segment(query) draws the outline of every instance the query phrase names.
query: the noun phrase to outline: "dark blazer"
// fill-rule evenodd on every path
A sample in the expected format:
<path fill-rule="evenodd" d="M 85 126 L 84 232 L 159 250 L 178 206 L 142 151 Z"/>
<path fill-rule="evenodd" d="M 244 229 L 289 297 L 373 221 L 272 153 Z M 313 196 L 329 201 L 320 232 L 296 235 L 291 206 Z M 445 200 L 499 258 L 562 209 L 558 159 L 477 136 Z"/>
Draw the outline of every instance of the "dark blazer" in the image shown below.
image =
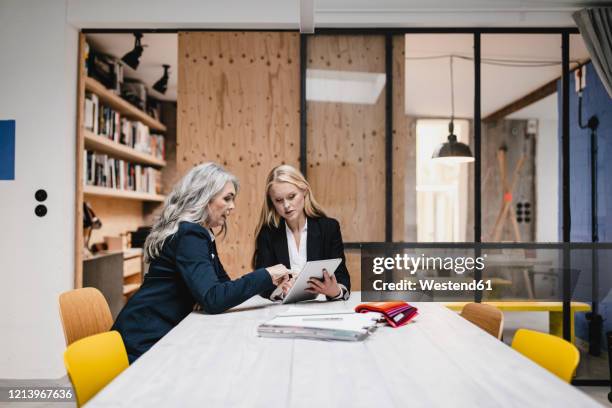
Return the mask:
<path fill-rule="evenodd" d="M 336 280 L 350 291 L 350 277 L 346 266 L 343 243 L 339 224 L 336 219 L 324 217 L 312 218 L 308 217 L 307 244 L 306 242 L 307 261 L 339 258 L 343 259 L 335 272 Z M 289 269 L 291 267 L 284 219 L 282 218 L 278 228 L 263 226 L 256 240 L 255 263 L 256 268 L 267 267 L 282 263 Z M 274 287 L 259 294 L 269 299 Z"/>
<path fill-rule="evenodd" d="M 149 270 L 140 289 L 131 297 L 118 316 L 112 328 L 121 334 L 127 350 L 130 363 L 145 352 L 190 313 L 198 303 L 207 313 L 220 313 L 243 302 L 258 293 L 275 288 L 268 272 L 262 268 L 249 273 L 234 281 L 230 280 L 219 260 L 215 243 L 206 229 L 195 223 L 181 222 L 178 231 L 166 240 L 159 256 L 151 262 Z"/>

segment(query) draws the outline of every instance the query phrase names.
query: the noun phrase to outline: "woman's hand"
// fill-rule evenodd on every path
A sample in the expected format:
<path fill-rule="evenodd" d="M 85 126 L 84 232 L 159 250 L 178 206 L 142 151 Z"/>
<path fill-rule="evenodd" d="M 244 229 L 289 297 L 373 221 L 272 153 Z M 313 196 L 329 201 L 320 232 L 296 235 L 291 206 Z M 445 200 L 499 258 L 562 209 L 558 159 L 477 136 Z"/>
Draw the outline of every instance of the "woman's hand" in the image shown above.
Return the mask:
<path fill-rule="evenodd" d="M 340 295 L 341 289 L 338 284 L 335 275 L 330 276 L 328 272 L 324 268 L 323 273 L 323 281 L 315 278 L 310 278 L 308 282 L 309 286 L 305 290 L 311 293 L 320 293 L 326 295 L 327 297 L 334 298 Z"/>
<path fill-rule="evenodd" d="M 287 295 L 287 294 L 295 282 L 295 276 L 291 278 L 280 284 L 279 287 L 282 289 L 283 295 Z"/>
<path fill-rule="evenodd" d="M 282 264 L 278 264 L 271 267 L 266 268 L 267 272 L 270 274 L 272 281 L 274 285 L 278 286 L 289 280 L 289 270 Z"/>

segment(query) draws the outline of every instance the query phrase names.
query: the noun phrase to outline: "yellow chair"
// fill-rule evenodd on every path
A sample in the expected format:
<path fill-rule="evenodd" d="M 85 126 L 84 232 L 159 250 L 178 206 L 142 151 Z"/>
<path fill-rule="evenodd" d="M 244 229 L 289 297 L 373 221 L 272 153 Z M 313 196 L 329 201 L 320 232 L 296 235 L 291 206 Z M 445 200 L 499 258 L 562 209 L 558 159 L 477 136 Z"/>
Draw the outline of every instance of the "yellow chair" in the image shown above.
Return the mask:
<path fill-rule="evenodd" d="M 519 329 L 516 333 L 512 342 L 512 348 L 516 350 L 541 366 L 545 368 L 563 380 L 569 383 L 573 377 L 580 360 L 580 355 L 578 349 L 572 344 L 556 336 L 526 329 Z"/>
<path fill-rule="evenodd" d="M 498 339 L 501 340 L 502 336 L 504 319 L 503 313 L 498 309 L 496 307 L 481 303 L 468 303 L 463 308 L 459 315 L 474 324 Z"/>
<path fill-rule="evenodd" d="M 78 340 L 68 346 L 64 354 L 64 363 L 75 392 L 78 406 L 82 406 L 126 368 L 129 366 L 126 350 L 121 337 L 117 331 L 110 331 Z"/>
<path fill-rule="evenodd" d="M 108 331 L 109 331 L 113 323 L 113 320 L 109 306 L 104 296 L 98 289 L 90 287 L 86 287 L 62 293 L 59 298 L 60 311 L 60 315 L 67 346 L 75 341 L 85 337 Z"/>

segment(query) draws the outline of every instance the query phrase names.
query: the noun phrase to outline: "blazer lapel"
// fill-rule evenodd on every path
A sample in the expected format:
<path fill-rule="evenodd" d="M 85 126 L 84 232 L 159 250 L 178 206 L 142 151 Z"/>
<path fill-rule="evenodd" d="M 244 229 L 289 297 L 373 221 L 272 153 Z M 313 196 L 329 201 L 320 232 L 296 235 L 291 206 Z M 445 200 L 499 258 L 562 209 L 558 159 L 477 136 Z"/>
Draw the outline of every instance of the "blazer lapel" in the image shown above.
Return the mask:
<path fill-rule="evenodd" d="M 322 259 L 321 246 L 322 246 L 321 233 L 320 226 L 316 218 L 308 218 L 307 239 L 307 261 L 319 260 Z"/>
<path fill-rule="evenodd" d="M 209 249 L 211 254 L 213 267 L 215 268 L 215 271 L 218 276 L 220 275 L 220 262 L 218 256 L 217 248 L 216 245 L 216 241 L 211 241 L 209 245 Z"/>
<path fill-rule="evenodd" d="M 275 254 L 280 263 L 284 265 L 289 269 L 291 268 L 289 256 L 288 245 L 286 233 L 285 228 L 285 222 L 282 218 L 280 222 L 278 228 L 272 228 L 272 232 L 273 238 L 272 240 Z"/>

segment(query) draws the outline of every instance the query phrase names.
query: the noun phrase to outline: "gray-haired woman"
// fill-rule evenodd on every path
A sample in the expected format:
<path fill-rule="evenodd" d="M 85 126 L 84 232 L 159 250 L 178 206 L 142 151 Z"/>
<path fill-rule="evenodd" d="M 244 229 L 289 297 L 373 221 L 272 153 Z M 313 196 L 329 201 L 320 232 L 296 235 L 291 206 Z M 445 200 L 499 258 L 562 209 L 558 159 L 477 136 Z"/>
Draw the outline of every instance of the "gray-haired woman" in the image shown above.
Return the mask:
<path fill-rule="evenodd" d="M 207 313 L 220 313 L 239 304 L 263 291 L 272 289 L 288 279 L 288 270 L 282 265 L 258 269 L 232 281 L 223 268 L 218 256 L 213 229 L 218 228 L 225 232 L 227 218 L 234 208 L 234 199 L 238 190 L 237 178 L 215 163 L 206 163 L 195 167 L 177 183 L 172 192 L 167 198 L 161 215 L 153 227 L 145 243 L 145 260 L 151 264 L 140 289 L 132 296 L 115 321 L 113 328 L 121 333 L 131 363 L 139 357 L 191 312 L 198 303 Z"/>

